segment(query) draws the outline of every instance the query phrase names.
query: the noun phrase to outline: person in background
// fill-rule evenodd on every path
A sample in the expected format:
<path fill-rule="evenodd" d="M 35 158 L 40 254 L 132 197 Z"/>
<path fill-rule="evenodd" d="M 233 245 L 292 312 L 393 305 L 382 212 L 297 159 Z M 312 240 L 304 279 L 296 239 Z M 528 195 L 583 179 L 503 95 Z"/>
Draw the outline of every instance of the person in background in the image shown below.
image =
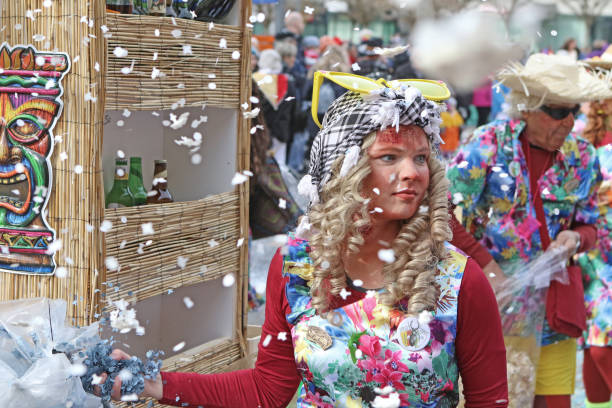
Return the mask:
<path fill-rule="evenodd" d="M 587 253 L 581 254 L 578 261 L 583 270 L 585 297 L 587 308 L 587 329 L 582 340 L 584 345 L 583 380 L 587 399 L 586 408 L 612 408 L 611 396 L 612 392 L 612 122 L 612 99 L 601 101 L 591 102 L 583 136 L 597 148 L 597 154 L 601 167 L 603 181 L 598 192 L 599 217 L 597 221 L 598 239 L 596 247 Z"/>
<path fill-rule="evenodd" d="M 303 38 L 304 52 L 304 56 L 305 66 L 308 71 L 314 64 L 315 64 L 319 57 L 319 53 L 320 43 L 319 39 L 315 36 L 307 36 Z"/>
<path fill-rule="evenodd" d="M 304 19 L 301 13 L 296 11 L 291 11 L 284 17 L 285 30 L 293 34 L 295 38 L 297 49 L 297 64 L 300 68 L 304 68 L 304 77 L 305 75 L 304 52 L 304 48 L 303 44 L 302 37 L 305 27 Z"/>
<path fill-rule="evenodd" d="M 393 57 L 392 79 L 401 79 L 420 78 L 420 75 L 417 73 L 412 64 L 409 51 L 407 50 Z"/>
<path fill-rule="evenodd" d="M 478 113 L 478 119 L 477 126 L 481 126 L 489 122 L 489 116 L 491 111 L 492 97 L 492 81 L 488 78 L 482 85 L 474 90 L 472 98 L 472 105 L 475 106 Z"/>
<path fill-rule="evenodd" d="M 608 47 L 608 43 L 605 40 L 599 39 L 593 41 L 592 50 L 584 57 L 587 59 L 595 57 L 601 57 L 601 55 L 605 52 Z"/>
<path fill-rule="evenodd" d="M 486 276 L 490 276 L 494 289 L 509 278 L 516 265 L 522 265 L 538 257 L 549 247 L 565 248 L 568 260 L 576 253 L 588 250 L 594 246 L 596 238 L 595 223 L 599 215 L 596 203 L 599 180 L 599 165 L 593 147 L 586 141 L 570 133 L 579 103 L 612 94 L 605 82 L 587 73 L 583 66 L 567 58 L 554 55 L 533 54 L 523 66 L 517 63 L 500 73 L 499 77 L 511 90 L 508 99 L 510 107 L 514 109 L 513 119 L 493 122 L 477 129 L 470 140 L 461 146 L 447 172 L 453 202 L 461 207 L 465 226 L 495 258 L 484 269 Z M 576 340 L 564 334 L 553 331 L 545 320 L 540 358 L 537 370 L 535 408 L 570 408 L 576 365 Z"/>
<path fill-rule="evenodd" d="M 556 54 L 568 57 L 576 61 L 580 56 L 580 50 L 578 49 L 576 40 L 573 38 L 568 38 L 564 43 L 562 47 L 558 50 Z"/>
<path fill-rule="evenodd" d="M 453 98 L 451 98 L 446 102 L 447 110 L 441 113 L 442 124 L 441 125 L 441 137 L 444 143 L 440 145 L 441 151 L 445 159 L 451 159 L 459 146 L 461 132 L 461 128 L 464 122 L 462 117 L 456 108 L 457 106 L 457 101 Z"/>
<path fill-rule="evenodd" d="M 266 124 L 271 136 L 271 145 L 276 161 L 281 165 L 285 165 L 295 129 L 294 121 L 296 116 L 296 88 L 292 78 L 286 74 L 282 73 L 283 67 L 281 57 L 275 49 L 267 49 L 261 52 L 259 60 L 259 70 L 252 75 L 263 96 L 262 100 L 260 101 Z"/>
<path fill-rule="evenodd" d="M 308 99 L 312 101 L 313 83 L 313 76 L 316 71 L 331 71 L 349 73 L 351 69 L 347 51 L 343 47 L 333 44 L 328 46 L 326 50 L 314 66 L 309 70 L 307 79 L 308 87 L 306 94 Z M 343 94 L 346 90 L 340 86 L 330 81 L 324 81 L 319 90 L 319 98 L 318 111 L 319 121 L 322 121 L 325 114 L 333 102 Z M 311 118 L 307 122 L 307 127 L 309 135 L 308 141 L 305 143 L 303 156 L 304 168 L 307 168 L 312 144 L 319 128 Z"/>
<path fill-rule="evenodd" d="M 297 47 L 293 42 L 289 41 L 276 41 L 274 47 L 281 57 L 282 62 L 283 66 L 283 73 L 290 75 L 296 62 L 297 52 Z M 293 79 L 296 80 L 296 78 Z"/>
<path fill-rule="evenodd" d="M 366 76 L 374 79 L 383 78 L 388 80 L 391 79 L 389 69 L 387 65 L 377 50 L 378 49 L 383 47 L 383 42 L 382 38 L 376 37 L 371 37 L 360 44 L 358 48 L 358 67 L 353 68 L 353 70 L 356 74 Z"/>

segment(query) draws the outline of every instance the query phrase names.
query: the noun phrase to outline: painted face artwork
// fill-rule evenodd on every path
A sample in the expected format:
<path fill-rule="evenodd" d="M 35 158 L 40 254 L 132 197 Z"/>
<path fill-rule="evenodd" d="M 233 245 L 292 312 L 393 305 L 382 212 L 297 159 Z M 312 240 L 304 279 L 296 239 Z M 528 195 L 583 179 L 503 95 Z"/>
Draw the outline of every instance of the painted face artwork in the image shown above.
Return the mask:
<path fill-rule="evenodd" d="M 63 92 L 60 82 L 69 69 L 69 59 L 66 54 L 39 52 L 32 46 L 21 46 L 11 47 L 4 42 L 0 48 L 0 271 L 34 274 L 53 274 L 55 267 L 53 255 L 48 253 L 49 246 L 56 234 L 47 224 L 44 213 L 52 182 L 52 172 L 49 158 L 53 149 L 53 140 L 52 130 L 62 111 L 61 97 Z"/>

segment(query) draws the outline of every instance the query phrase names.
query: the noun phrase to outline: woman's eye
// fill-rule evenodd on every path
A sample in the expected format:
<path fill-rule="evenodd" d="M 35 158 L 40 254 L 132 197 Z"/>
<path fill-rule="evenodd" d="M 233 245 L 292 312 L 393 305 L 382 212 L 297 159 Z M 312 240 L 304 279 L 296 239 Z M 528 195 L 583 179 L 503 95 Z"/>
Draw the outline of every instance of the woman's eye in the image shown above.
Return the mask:
<path fill-rule="evenodd" d="M 427 161 L 427 156 L 425 155 L 419 155 L 415 157 L 415 162 L 419 164 L 425 164 Z"/>
<path fill-rule="evenodd" d="M 17 137 L 25 139 L 31 138 L 36 136 L 40 132 L 41 128 L 34 122 L 29 120 L 23 119 L 18 119 L 12 123 L 9 127 L 10 129 Z"/>
<path fill-rule="evenodd" d="M 393 162 L 391 161 L 395 160 L 395 155 L 384 155 L 379 158 L 384 162 Z"/>

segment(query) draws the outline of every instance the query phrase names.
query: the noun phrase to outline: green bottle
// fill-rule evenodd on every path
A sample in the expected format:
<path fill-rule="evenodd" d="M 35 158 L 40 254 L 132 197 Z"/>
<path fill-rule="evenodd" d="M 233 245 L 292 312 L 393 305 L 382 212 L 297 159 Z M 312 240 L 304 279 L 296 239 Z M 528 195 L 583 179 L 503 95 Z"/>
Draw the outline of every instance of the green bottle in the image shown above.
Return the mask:
<path fill-rule="evenodd" d="M 116 158 L 114 183 L 106 198 L 106 208 L 112 208 L 129 207 L 134 205 L 134 198 L 130 191 L 128 184 L 127 159 Z"/>
<path fill-rule="evenodd" d="M 141 205 L 146 204 L 147 200 L 147 192 L 143 185 L 142 172 L 142 161 L 140 157 L 130 157 L 130 166 L 128 182 L 129 189 L 134 199 L 134 205 Z"/>

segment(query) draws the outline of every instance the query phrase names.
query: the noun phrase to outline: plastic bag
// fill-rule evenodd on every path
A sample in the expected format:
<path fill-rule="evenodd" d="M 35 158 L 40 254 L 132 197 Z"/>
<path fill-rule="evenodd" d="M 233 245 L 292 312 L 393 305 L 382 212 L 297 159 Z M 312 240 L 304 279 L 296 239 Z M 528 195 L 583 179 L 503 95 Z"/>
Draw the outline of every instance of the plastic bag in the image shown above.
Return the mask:
<path fill-rule="evenodd" d="M 503 268 L 507 279 L 498 291 L 497 298 L 501 319 L 507 356 L 508 394 L 510 408 L 527 407 L 532 405 L 535 391 L 536 370 L 539 358 L 542 332 L 545 316 L 547 291 L 551 281 L 555 279 L 567 285 L 568 279 L 566 264 L 567 258 L 565 250 L 557 248 L 548 250 L 530 262 L 511 265 Z"/>
<path fill-rule="evenodd" d="M 78 372 L 70 361 L 69 353 L 84 349 L 99 341 L 97 323 L 83 328 L 65 327 L 66 303 L 62 300 L 52 300 L 39 298 L 12 301 L 0 303 L 0 408 L 64 408 L 72 403 L 72 407 L 95 408 L 102 406 L 101 398 L 85 393 Z"/>

